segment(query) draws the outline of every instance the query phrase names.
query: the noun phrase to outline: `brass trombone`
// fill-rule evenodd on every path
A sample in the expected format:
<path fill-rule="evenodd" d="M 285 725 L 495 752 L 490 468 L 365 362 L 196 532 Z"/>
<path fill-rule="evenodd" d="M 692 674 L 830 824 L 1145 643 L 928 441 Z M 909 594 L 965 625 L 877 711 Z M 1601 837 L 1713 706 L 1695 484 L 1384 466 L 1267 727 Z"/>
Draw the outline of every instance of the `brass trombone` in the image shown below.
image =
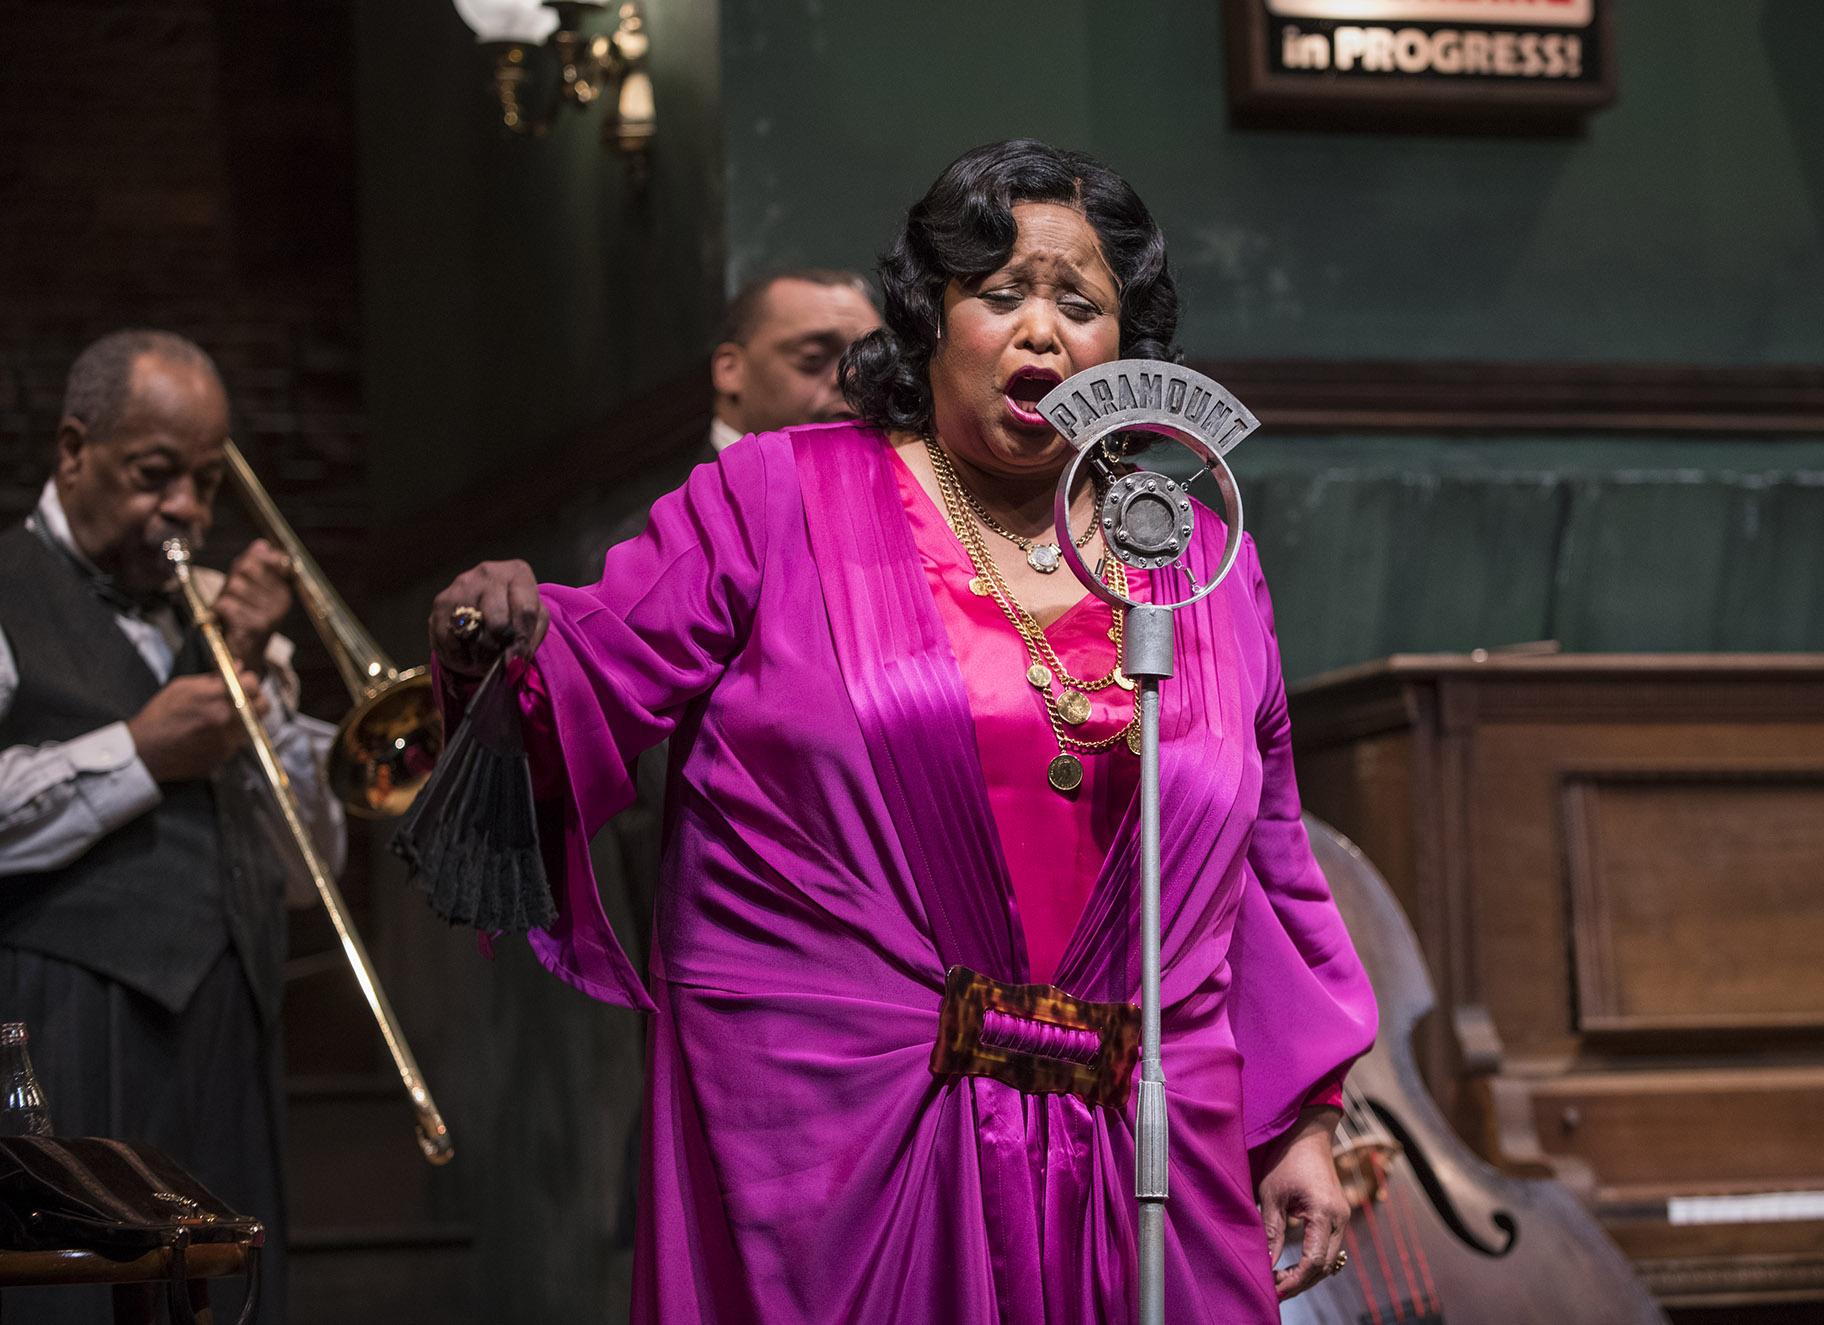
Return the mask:
<path fill-rule="evenodd" d="M 299 596 L 334 656 L 357 704 L 339 726 L 326 774 L 330 786 L 354 813 L 371 818 L 402 812 L 427 776 L 441 746 L 441 725 L 424 668 L 399 673 L 355 619 L 283 519 L 231 440 L 226 449 L 230 470 L 269 538 L 291 558 Z M 163 545 L 191 615 L 210 650 L 299 855 L 328 914 L 414 1109 L 418 1143 L 427 1161 L 439 1166 L 454 1155 L 450 1133 L 424 1082 L 337 885 L 310 839 L 287 772 L 239 679 L 239 671 L 214 611 L 195 584 L 188 541 L 174 537 Z"/>
<path fill-rule="evenodd" d="M 425 667 L 400 672 L 342 600 L 281 514 L 232 440 L 227 441 L 225 454 L 230 474 L 268 540 L 291 559 L 299 599 L 335 661 L 355 705 L 341 722 L 329 755 L 326 776 L 330 788 L 352 813 L 371 820 L 403 814 L 430 773 L 442 746 L 442 725 Z"/>

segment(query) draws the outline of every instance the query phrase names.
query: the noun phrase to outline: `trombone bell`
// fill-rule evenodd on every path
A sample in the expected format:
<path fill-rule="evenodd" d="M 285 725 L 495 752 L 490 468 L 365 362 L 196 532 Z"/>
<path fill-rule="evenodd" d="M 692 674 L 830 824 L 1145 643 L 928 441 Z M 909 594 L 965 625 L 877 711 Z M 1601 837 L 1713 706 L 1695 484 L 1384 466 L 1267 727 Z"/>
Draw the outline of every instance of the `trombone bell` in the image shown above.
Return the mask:
<path fill-rule="evenodd" d="M 427 669 L 419 667 L 400 674 L 358 701 L 340 723 L 327 760 L 326 777 L 330 789 L 352 814 L 376 820 L 402 815 L 432 771 L 443 744 L 442 724 Z"/>

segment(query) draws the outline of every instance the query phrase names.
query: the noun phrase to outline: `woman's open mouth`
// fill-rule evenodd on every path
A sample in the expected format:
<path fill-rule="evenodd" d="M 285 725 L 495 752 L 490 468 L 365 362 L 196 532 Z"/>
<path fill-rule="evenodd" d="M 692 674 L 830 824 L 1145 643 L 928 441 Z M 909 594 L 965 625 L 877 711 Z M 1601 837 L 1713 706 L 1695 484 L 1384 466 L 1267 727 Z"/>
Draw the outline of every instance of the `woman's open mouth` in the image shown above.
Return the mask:
<path fill-rule="evenodd" d="M 1038 410 L 1038 404 L 1062 379 L 1054 370 L 1035 367 L 1025 367 L 1016 371 L 1004 386 L 1004 397 L 1009 415 L 1018 426 L 1025 428 L 1049 428 L 1050 424 Z"/>

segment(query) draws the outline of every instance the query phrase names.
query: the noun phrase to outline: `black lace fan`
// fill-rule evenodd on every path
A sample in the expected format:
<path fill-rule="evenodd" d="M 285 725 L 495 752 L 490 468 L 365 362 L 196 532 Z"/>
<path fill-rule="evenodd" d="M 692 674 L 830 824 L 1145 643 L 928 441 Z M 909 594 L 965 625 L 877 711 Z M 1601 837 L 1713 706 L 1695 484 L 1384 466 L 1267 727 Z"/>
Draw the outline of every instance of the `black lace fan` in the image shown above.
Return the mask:
<path fill-rule="evenodd" d="M 517 933 L 549 926 L 557 916 L 540 850 L 531 780 L 514 689 L 507 681 L 502 661 L 498 659 L 475 693 L 463 720 L 446 744 L 436 767 L 407 812 L 389 846 L 405 862 L 433 910 L 452 925 L 472 926 L 483 931 Z"/>

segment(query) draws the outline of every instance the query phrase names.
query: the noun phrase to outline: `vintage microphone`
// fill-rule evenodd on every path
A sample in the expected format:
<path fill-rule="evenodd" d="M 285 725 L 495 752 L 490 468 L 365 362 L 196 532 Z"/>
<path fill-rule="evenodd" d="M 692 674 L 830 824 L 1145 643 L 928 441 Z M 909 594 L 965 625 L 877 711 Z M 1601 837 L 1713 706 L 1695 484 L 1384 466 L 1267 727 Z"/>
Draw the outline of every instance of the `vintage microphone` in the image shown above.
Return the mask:
<path fill-rule="evenodd" d="M 1239 551 L 1242 528 L 1241 497 L 1224 456 L 1259 426 L 1257 420 L 1225 388 L 1193 370 L 1156 360 L 1117 360 L 1085 370 L 1060 383 L 1039 402 L 1039 410 L 1076 451 L 1057 485 L 1055 509 L 1059 549 L 1079 581 L 1124 614 L 1122 670 L 1136 685 L 1140 724 L 1142 899 L 1142 1041 L 1137 1114 L 1135 1191 L 1139 1207 L 1139 1320 L 1142 1325 L 1162 1325 L 1164 1318 L 1164 1219 L 1168 1188 L 1168 1128 L 1160 1043 L 1160 815 L 1159 754 L 1160 682 L 1173 675 L 1174 613 L 1206 597 L 1228 575 Z M 1136 570 L 1176 568 L 1190 581 L 1192 592 L 1177 602 L 1139 602 L 1117 593 L 1086 565 L 1073 540 L 1069 514 L 1072 493 L 1085 464 L 1103 481 L 1096 518 L 1109 554 Z M 1186 559 L 1193 545 L 1196 511 L 1184 485 L 1164 474 L 1123 463 L 1139 432 L 1179 442 L 1216 481 L 1223 498 L 1226 541 L 1217 564 L 1204 582 Z"/>

